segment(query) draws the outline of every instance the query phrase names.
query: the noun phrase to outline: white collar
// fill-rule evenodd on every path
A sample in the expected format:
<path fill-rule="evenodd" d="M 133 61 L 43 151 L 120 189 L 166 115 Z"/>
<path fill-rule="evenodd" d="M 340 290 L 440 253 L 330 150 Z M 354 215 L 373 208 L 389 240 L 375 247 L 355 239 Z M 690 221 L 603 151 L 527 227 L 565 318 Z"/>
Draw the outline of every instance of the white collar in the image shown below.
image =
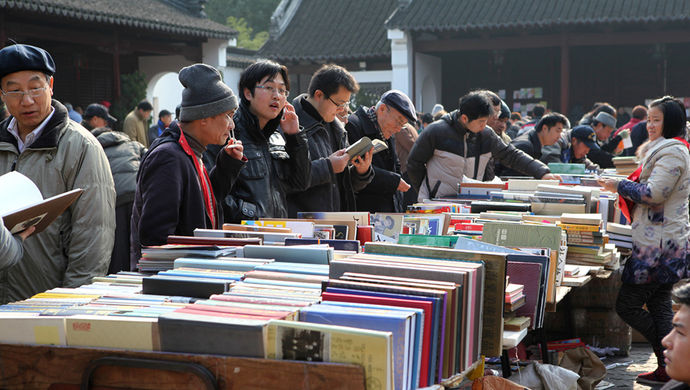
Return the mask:
<path fill-rule="evenodd" d="M 30 146 L 36 139 L 38 139 L 50 119 L 51 119 L 55 112 L 55 108 L 51 106 L 51 111 L 49 115 L 30 133 L 26 136 L 24 142 L 19 135 L 17 122 L 15 117 L 12 117 L 8 126 L 8 132 L 14 136 L 17 141 L 18 147 L 20 154 L 25 148 Z"/>

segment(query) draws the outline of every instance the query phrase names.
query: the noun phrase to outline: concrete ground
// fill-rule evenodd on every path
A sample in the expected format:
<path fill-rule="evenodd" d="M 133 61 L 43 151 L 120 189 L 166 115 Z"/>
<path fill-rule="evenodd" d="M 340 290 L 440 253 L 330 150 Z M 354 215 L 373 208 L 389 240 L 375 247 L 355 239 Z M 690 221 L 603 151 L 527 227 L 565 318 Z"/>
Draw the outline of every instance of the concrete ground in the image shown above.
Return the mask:
<path fill-rule="evenodd" d="M 645 343 L 633 343 L 631 352 L 628 357 L 610 357 L 603 360 L 603 363 L 608 366 L 613 363 L 617 363 L 633 362 L 626 366 L 619 366 L 608 370 L 606 378 L 604 380 L 612 383 L 616 386 L 610 389 L 657 390 L 662 386 L 650 386 L 636 383 L 635 379 L 638 374 L 651 371 L 657 368 L 656 358 L 653 353 L 650 345 Z"/>

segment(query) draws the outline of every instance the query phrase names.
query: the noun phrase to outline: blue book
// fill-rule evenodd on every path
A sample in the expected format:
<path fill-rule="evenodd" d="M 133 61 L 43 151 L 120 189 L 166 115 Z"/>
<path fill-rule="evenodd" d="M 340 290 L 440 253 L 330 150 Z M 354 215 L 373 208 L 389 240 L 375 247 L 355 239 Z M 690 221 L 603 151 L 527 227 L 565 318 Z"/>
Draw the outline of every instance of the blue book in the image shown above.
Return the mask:
<path fill-rule="evenodd" d="M 442 298 L 427 296 L 411 295 L 386 292 L 341 288 L 327 287 L 325 291 L 329 292 L 343 294 L 360 295 L 389 298 L 398 299 L 406 299 L 431 302 L 433 309 L 431 333 L 431 337 L 429 371 L 429 383 L 436 382 L 435 374 L 438 370 L 437 363 L 441 364 L 443 353 L 443 341 L 445 336 L 446 306 L 446 293 L 442 293 Z"/>
<path fill-rule="evenodd" d="M 409 355 L 412 325 L 414 311 L 386 310 L 356 307 L 349 307 L 346 311 L 340 306 L 318 304 L 300 309 L 300 321 L 325 324 L 345 326 L 391 332 L 393 336 L 394 374 L 394 386 L 396 390 L 406 390 L 412 387 L 410 382 L 409 369 Z"/>
<path fill-rule="evenodd" d="M 238 271 L 249 271 L 254 269 L 258 264 L 254 262 L 247 262 L 227 260 L 205 259 L 183 258 L 179 258 L 174 261 L 174 268 L 181 268 L 183 267 L 221 270 Z"/>
<path fill-rule="evenodd" d="M 412 336 L 409 353 L 412 359 L 409 364 L 409 369 L 411 389 L 416 389 L 419 385 L 419 380 L 421 361 L 422 344 L 424 317 L 424 311 L 421 309 L 371 304 L 345 302 L 339 301 L 324 301 L 321 305 L 329 305 L 345 307 L 350 307 L 367 308 L 389 310 L 398 310 L 402 312 L 407 312 L 411 311 L 415 313 L 414 317 L 414 327 L 411 336 Z"/>

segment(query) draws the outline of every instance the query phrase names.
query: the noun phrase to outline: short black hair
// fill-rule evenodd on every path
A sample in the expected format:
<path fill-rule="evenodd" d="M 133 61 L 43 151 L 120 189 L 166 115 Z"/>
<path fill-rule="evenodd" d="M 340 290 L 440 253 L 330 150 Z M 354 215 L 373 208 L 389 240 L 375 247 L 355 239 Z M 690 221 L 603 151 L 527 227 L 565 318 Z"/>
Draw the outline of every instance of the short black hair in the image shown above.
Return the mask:
<path fill-rule="evenodd" d="M 180 115 L 181 108 L 181 104 L 178 104 L 175 109 L 175 118 L 178 119 L 179 119 Z"/>
<path fill-rule="evenodd" d="M 545 125 L 548 129 L 552 127 L 559 123 L 563 124 L 564 128 L 569 128 L 570 126 L 569 120 L 565 116 L 557 112 L 553 112 L 543 116 L 537 123 L 534 127 L 537 133 L 541 132 Z"/>
<path fill-rule="evenodd" d="M 492 106 L 496 106 L 501 104 L 503 102 L 501 98 L 495 93 L 493 91 L 487 90 L 483 89 L 485 90 L 477 90 L 472 92 L 475 92 L 480 93 L 485 95 L 489 100 Z"/>
<path fill-rule="evenodd" d="M 173 114 L 169 111 L 164 109 L 159 112 L 159 119 L 161 119 L 166 116 L 170 116 Z"/>
<path fill-rule="evenodd" d="M 487 94 L 480 91 L 474 91 L 467 94 L 459 99 L 459 109 L 458 107 L 459 114 L 467 116 L 469 121 L 472 121 L 478 118 L 487 117 L 491 115 L 493 111 L 492 105 Z"/>
<path fill-rule="evenodd" d="M 662 134 L 665 139 L 673 138 L 684 134 L 687 119 L 685 107 L 682 101 L 671 96 L 665 96 L 650 103 L 650 108 L 655 107 L 659 108 L 663 114 L 663 129 Z"/>
<path fill-rule="evenodd" d="M 239 83 L 238 85 L 240 98 L 245 104 L 249 105 L 250 103 L 244 95 L 244 88 L 248 89 L 253 96 L 255 87 L 263 78 L 268 77 L 269 80 L 273 80 L 280 73 L 285 83 L 285 87 L 289 92 L 290 86 L 287 67 L 270 60 L 260 60 L 250 65 L 241 73 Z"/>
<path fill-rule="evenodd" d="M 540 104 L 536 104 L 533 108 L 532 112 L 535 119 L 538 119 L 543 117 L 546 111 L 546 107 Z"/>
<path fill-rule="evenodd" d="M 672 295 L 674 300 L 678 303 L 686 305 L 690 305 L 690 283 L 685 283 L 673 289 Z"/>
<path fill-rule="evenodd" d="M 521 120 L 522 118 L 521 114 L 518 112 L 512 112 L 510 118 L 512 120 Z"/>
<path fill-rule="evenodd" d="M 150 102 L 146 100 L 143 100 L 139 102 L 137 106 L 137 109 L 140 109 L 144 111 L 152 111 L 153 109 L 153 107 Z"/>
<path fill-rule="evenodd" d="M 432 113 L 424 113 L 421 117 L 422 122 L 425 123 L 432 123 L 433 121 L 433 116 L 430 114 Z"/>
<path fill-rule="evenodd" d="M 310 81 L 308 89 L 309 96 L 314 96 L 316 90 L 320 90 L 328 97 L 338 92 L 340 85 L 346 89 L 351 93 L 357 93 L 359 90 L 359 85 L 352 75 L 343 67 L 335 64 L 325 64 L 314 73 Z"/>

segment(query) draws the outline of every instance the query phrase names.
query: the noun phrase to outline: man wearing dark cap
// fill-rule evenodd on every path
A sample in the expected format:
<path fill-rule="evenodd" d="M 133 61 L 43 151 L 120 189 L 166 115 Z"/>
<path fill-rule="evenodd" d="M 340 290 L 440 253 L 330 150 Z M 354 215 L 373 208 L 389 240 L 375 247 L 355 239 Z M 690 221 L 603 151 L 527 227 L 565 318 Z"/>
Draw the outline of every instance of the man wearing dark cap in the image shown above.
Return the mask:
<path fill-rule="evenodd" d="M 374 212 L 403 212 L 403 192 L 410 190 L 410 185 L 402 178 L 400 164 L 395 147 L 395 141 L 392 137 L 401 130 L 403 125 L 409 122 L 416 122 L 416 110 L 409 97 L 399 90 L 390 90 L 382 95 L 376 106 L 368 108 L 361 106 L 349 117 L 346 127 L 349 143 L 353 144 L 366 135 L 371 139 L 379 139 L 387 143 L 388 149 L 375 154 L 372 159 L 372 166 L 374 170 L 374 179 L 356 195 L 356 210 Z"/>
<path fill-rule="evenodd" d="M 83 124 L 97 139 L 103 148 L 108 159 L 116 190 L 116 207 L 115 211 L 116 219 L 115 244 L 113 248 L 108 274 L 130 270 L 130 223 L 136 186 L 136 177 L 140 166 L 140 162 L 147 150 L 141 143 L 131 140 L 125 133 L 111 130 L 110 125 L 118 120 L 110 115 L 108 109 L 104 105 L 93 103 L 88 106 L 83 115 Z"/>
<path fill-rule="evenodd" d="M 622 135 L 618 135 L 610 138 L 612 133 L 616 130 L 616 118 L 607 112 L 601 111 L 593 118 L 591 126 L 595 133 L 597 138 L 596 142 L 599 148 L 590 151 L 587 157 L 594 163 L 598 165 L 602 168 L 610 168 L 614 167 L 612 160 L 614 152 L 622 140 Z"/>
<path fill-rule="evenodd" d="M 84 190 L 79 199 L 43 231 L 28 238 L 24 243 L 23 259 L 0 275 L 0 303 L 24 299 L 54 287 L 75 287 L 90 282 L 92 277 L 103 275 L 107 270 L 112 249 L 115 226 L 115 189 L 106 156 L 95 138 L 79 124 L 69 119 L 67 109 L 59 102 L 52 99 L 55 64 L 49 53 L 40 48 L 28 45 L 17 44 L 0 49 L 0 87 L 2 98 L 11 116 L 0 124 L 0 174 L 15 170 L 32 179 L 45 199 L 77 188 Z"/>
<path fill-rule="evenodd" d="M 156 138 L 160 136 L 167 127 L 171 124 L 173 119 L 170 111 L 164 109 L 159 112 L 159 118 L 158 122 L 150 127 L 148 133 L 148 145 L 150 145 Z"/>
<path fill-rule="evenodd" d="M 179 120 L 166 129 L 153 143 L 141 162 L 131 220 L 131 257 L 132 267 L 140 259 L 142 246 L 166 244 L 168 235 L 192 236 L 195 228 L 221 229 L 223 221 L 223 211 L 220 202 L 234 184 L 245 161 L 242 143 L 232 137 L 234 128 L 233 115 L 238 106 L 237 98 L 229 87 L 222 82 L 220 73 L 214 68 L 205 64 L 196 64 L 183 68 L 179 73 L 179 80 L 184 87 Z M 226 146 L 218 154 L 215 167 L 208 173 L 202 162 L 202 156 L 207 146 L 213 144 Z"/>
<path fill-rule="evenodd" d="M 557 147 L 559 154 L 557 155 L 552 153 L 547 155 L 542 155 L 542 160 L 546 163 L 552 162 L 561 163 L 578 163 L 585 164 L 585 168 L 589 170 L 600 170 L 599 166 L 588 159 L 587 154 L 592 150 L 599 150 L 599 146 L 596 142 L 597 136 L 593 129 L 586 125 L 581 125 L 574 128 L 570 131 L 563 132 L 562 137 L 552 146 Z"/>

